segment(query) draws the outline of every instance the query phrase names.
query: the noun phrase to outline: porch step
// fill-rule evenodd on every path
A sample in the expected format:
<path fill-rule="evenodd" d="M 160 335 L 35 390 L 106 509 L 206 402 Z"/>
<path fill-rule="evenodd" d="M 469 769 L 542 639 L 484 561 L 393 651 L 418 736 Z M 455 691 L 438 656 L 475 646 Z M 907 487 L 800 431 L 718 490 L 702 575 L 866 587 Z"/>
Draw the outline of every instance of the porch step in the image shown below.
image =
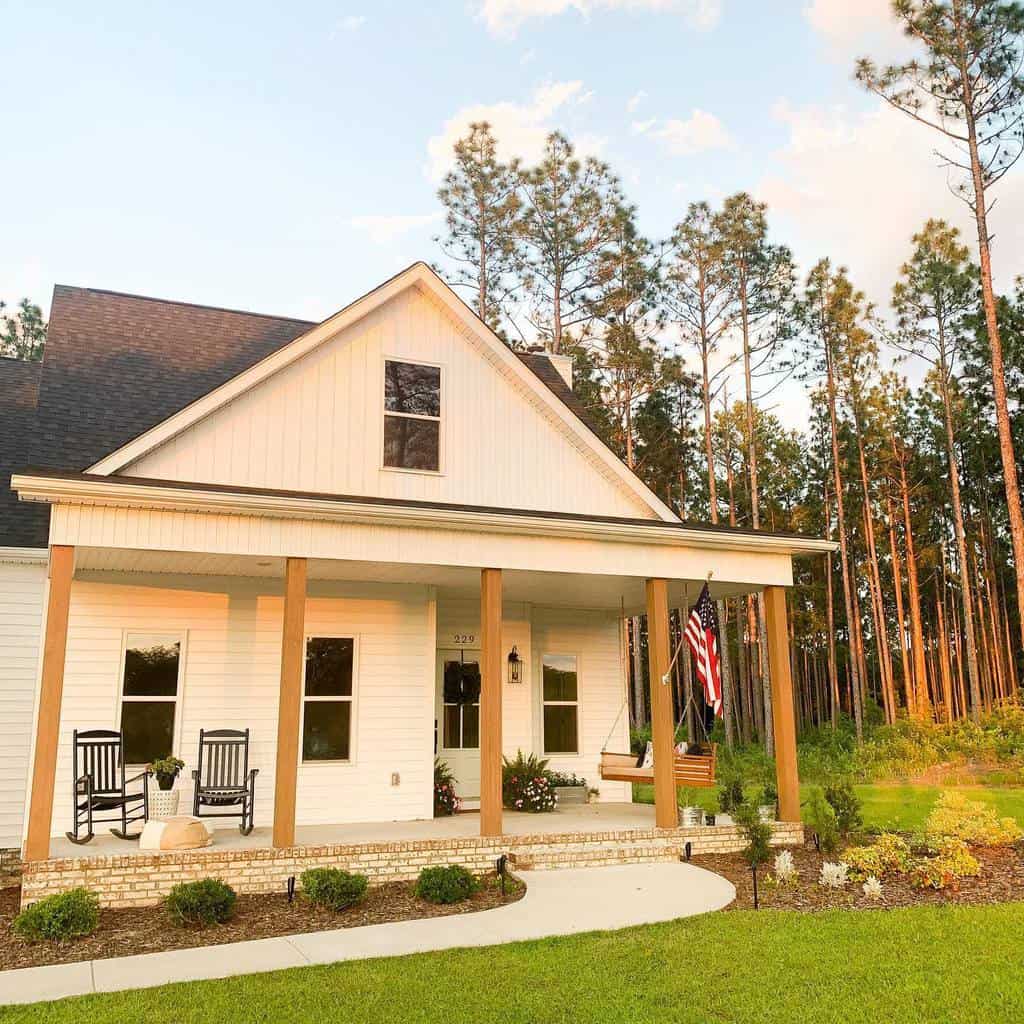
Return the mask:
<path fill-rule="evenodd" d="M 648 843 L 641 844 L 627 844 L 603 845 L 581 844 L 570 849 L 553 849 L 548 851 L 516 855 L 514 869 L 525 870 L 553 870 L 565 868 L 573 868 L 607 866 L 622 864 L 673 862 L 679 859 L 680 851 L 676 846 Z"/>

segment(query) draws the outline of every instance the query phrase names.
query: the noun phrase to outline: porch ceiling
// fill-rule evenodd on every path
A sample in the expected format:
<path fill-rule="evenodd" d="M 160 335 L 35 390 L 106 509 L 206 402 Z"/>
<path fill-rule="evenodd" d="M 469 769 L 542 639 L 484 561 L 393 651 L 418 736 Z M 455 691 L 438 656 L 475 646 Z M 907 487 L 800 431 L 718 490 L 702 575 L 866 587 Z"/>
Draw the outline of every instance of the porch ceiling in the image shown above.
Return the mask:
<path fill-rule="evenodd" d="M 243 577 L 267 580 L 274 589 L 280 587 L 284 574 L 284 558 L 79 546 L 76 553 L 76 577 L 113 582 L 122 575 L 167 577 L 158 585 L 183 587 L 187 577 Z M 578 608 L 622 610 L 632 614 L 645 610 L 644 578 L 630 576 L 506 569 L 503 574 L 503 593 L 506 601 Z M 473 567 L 318 559 L 308 559 L 308 573 L 311 594 L 333 582 L 359 582 L 436 587 L 439 597 L 477 599 L 480 591 L 480 571 Z M 673 608 L 692 604 L 704 580 L 670 580 L 669 595 Z M 715 598 L 739 596 L 758 588 L 729 583 L 719 583 L 712 579 L 710 589 Z"/>

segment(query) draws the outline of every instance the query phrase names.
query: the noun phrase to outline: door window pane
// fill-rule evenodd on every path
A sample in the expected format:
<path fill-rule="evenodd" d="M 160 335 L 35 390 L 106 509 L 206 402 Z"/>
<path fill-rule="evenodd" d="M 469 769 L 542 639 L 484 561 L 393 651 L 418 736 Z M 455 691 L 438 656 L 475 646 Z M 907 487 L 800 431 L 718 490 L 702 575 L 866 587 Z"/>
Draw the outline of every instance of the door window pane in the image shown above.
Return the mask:
<path fill-rule="evenodd" d="M 448 749 L 457 749 L 461 747 L 461 708 L 457 705 L 444 705 L 444 747 Z"/>
<path fill-rule="evenodd" d="M 307 701 L 305 708 L 303 735 L 303 761 L 330 761 L 349 760 L 350 754 L 351 701 Z"/>
<path fill-rule="evenodd" d="M 123 756 L 126 764 L 143 765 L 171 754 L 173 749 L 175 703 L 171 701 L 127 701 L 122 704 L 121 727 L 123 735 Z"/>
<path fill-rule="evenodd" d="M 577 724 L 577 709 L 575 705 L 545 705 L 544 710 L 544 727 L 545 753 L 576 753 L 578 749 Z"/>
<path fill-rule="evenodd" d="M 354 641 L 350 638 L 311 638 L 307 641 L 306 660 L 305 695 L 311 697 L 334 696 L 351 696 Z"/>
<path fill-rule="evenodd" d="M 463 749 L 474 749 L 479 747 L 479 705 L 463 705 L 463 726 L 462 745 Z"/>

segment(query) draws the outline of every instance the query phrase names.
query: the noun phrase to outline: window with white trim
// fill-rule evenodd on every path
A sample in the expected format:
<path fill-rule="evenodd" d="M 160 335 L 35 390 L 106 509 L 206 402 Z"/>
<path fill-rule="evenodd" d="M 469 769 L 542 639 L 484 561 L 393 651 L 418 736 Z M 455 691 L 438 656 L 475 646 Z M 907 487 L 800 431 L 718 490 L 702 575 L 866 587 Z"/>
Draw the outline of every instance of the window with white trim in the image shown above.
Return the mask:
<path fill-rule="evenodd" d="M 383 466 L 393 468 L 436 472 L 440 470 L 441 392 L 441 367 L 385 359 L 384 384 Z"/>
<path fill-rule="evenodd" d="M 307 637 L 303 694 L 302 744 L 301 755 L 302 762 L 337 761 L 351 761 L 353 714 L 353 677 L 355 640 L 350 637 Z"/>
<path fill-rule="evenodd" d="M 544 654 L 542 658 L 542 693 L 544 754 L 575 754 L 579 752 L 578 733 L 578 683 L 577 660 L 576 655 Z"/>
<path fill-rule="evenodd" d="M 123 756 L 126 764 L 142 765 L 173 754 L 182 661 L 182 637 L 177 634 L 155 634 L 127 633 L 125 639 L 121 696 L 120 727 L 123 737 Z"/>

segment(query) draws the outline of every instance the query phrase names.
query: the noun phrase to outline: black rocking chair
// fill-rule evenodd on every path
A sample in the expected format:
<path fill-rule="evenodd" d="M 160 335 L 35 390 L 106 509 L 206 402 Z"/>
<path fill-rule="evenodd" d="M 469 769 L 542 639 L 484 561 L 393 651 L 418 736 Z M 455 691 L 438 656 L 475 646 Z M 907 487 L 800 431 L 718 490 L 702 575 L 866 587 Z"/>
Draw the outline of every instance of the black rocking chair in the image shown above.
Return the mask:
<path fill-rule="evenodd" d="M 70 841 L 79 845 L 87 843 L 94 837 L 94 825 L 98 823 L 119 822 L 121 827 L 110 829 L 112 834 L 121 840 L 138 840 L 140 833 L 128 834 L 129 823 L 148 820 L 148 783 L 150 772 L 146 770 L 130 778 L 125 778 L 122 733 L 111 730 L 75 731 L 73 735 L 73 763 L 74 773 L 73 790 L 74 830 L 65 834 Z M 126 787 L 139 781 L 143 784 L 141 792 L 128 792 Z M 112 816 L 97 817 L 107 812 L 114 812 Z M 80 835 L 83 825 L 86 829 L 85 835 Z"/>
<path fill-rule="evenodd" d="M 199 768 L 193 771 L 194 793 L 193 816 L 205 818 L 241 818 L 239 829 L 243 836 L 252 833 L 254 821 L 254 788 L 258 769 L 249 769 L 249 730 L 218 729 L 206 731 L 200 729 L 198 761 Z M 215 808 L 214 812 L 202 813 L 201 807 Z"/>

